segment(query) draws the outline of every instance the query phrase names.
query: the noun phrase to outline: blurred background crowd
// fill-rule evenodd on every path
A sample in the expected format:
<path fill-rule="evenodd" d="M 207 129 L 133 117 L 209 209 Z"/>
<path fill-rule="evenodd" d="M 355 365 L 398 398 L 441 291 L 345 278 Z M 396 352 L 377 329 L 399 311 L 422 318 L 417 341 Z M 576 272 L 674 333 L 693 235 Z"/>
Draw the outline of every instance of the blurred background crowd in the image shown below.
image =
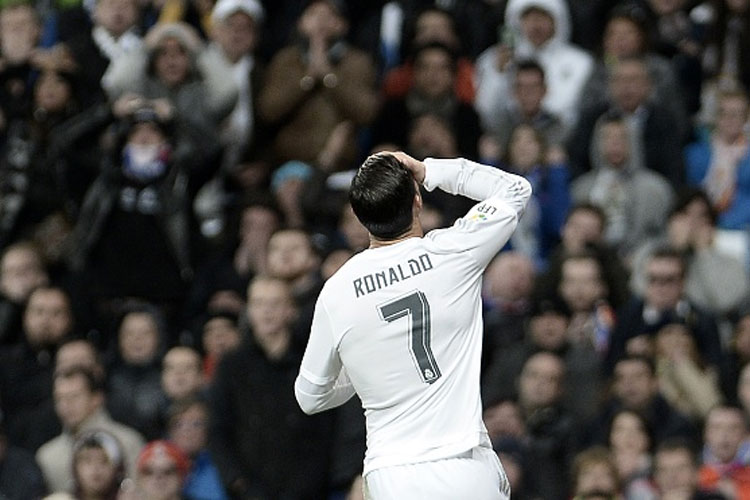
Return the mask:
<path fill-rule="evenodd" d="M 347 203 L 347 188 L 358 165 L 371 152 L 401 149 L 416 157 L 464 157 L 526 176 L 535 192 L 513 238 L 487 269 L 484 284 L 485 337 L 481 385 L 487 427 L 519 499 L 750 499 L 750 148 L 749 138 L 750 0 L 266 0 L 1 0 L 0 13 L 0 498 L 155 499 L 361 499 L 360 475 L 365 444 L 363 411 L 357 398 L 335 411 L 310 417 L 299 411 L 292 392 L 317 295 L 328 276 L 370 243 Z M 469 200 L 434 192 L 424 194 L 423 226 L 428 230 L 449 225 L 472 205 Z"/>

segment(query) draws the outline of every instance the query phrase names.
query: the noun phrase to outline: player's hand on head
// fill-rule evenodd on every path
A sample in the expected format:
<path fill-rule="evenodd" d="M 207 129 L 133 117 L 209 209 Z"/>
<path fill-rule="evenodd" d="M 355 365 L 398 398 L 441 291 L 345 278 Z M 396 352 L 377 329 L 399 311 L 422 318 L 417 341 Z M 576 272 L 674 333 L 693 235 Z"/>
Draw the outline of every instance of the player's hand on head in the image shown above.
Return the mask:
<path fill-rule="evenodd" d="M 423 184 L 425 177 L 425 167 L 424 163 L 401 151 L 387 153 L 396 157 L 412 175 L 419 184 Z"/>

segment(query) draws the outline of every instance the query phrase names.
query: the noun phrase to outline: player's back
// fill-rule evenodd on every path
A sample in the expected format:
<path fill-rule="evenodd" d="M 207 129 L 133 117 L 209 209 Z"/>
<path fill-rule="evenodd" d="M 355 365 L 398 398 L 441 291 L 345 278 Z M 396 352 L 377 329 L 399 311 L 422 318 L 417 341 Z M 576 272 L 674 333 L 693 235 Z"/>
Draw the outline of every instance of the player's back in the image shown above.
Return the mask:
<path fill-rule="evenodd" d="M 353 385 L 362 401 L 367 416 L 368 444 L 365 471 L 383 466 L 437 459 L 458 454 L 475 446 L 485 437 L 478 387 L 481 351 L 481 268 L 469 254 L 450 248 L 449 228 L 398 243 L 364 251 L 351 259 L 326 284 L 319 300 L 337 336 L 333 340 Z"/>

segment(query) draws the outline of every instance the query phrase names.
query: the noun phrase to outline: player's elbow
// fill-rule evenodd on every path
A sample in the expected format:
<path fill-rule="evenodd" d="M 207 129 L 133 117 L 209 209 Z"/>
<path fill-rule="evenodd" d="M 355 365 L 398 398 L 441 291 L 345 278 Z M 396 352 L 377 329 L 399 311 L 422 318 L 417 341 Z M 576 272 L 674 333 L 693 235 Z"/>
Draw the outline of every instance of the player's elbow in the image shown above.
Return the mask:
<path fill-rule="evenodd" d="M 519 182 L 520 185 L 519 190 L 522 198 L 526 201 L 531 197 L 532 193 L 532 186 L 528 179 L 524 177 L 520 177 Z"/>
<path fill-rule="evenodd" d="M 316 397 L 305 392 L 300 387 L 299 380 L 298 378 L 294 388 L 296 401 L 303 412 L 308 415 L 312 415 L 321 411 L 324 409 Z"/>

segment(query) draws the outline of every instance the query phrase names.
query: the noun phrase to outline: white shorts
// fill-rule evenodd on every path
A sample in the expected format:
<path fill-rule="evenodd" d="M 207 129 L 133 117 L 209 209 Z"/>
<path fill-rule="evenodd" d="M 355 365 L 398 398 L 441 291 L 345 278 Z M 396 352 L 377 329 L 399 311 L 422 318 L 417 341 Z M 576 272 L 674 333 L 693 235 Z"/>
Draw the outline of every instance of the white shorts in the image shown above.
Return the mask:
<path fill-rule="evenodd" d="M 492 449 L 479 446 L 459 456 L 433 461 L 379 468 L 368 473 L 364 479 L 364 492 L 366 500 L 508 500 L 510 496 L 510 487 L 504 471 L 496 454 Z"/>

